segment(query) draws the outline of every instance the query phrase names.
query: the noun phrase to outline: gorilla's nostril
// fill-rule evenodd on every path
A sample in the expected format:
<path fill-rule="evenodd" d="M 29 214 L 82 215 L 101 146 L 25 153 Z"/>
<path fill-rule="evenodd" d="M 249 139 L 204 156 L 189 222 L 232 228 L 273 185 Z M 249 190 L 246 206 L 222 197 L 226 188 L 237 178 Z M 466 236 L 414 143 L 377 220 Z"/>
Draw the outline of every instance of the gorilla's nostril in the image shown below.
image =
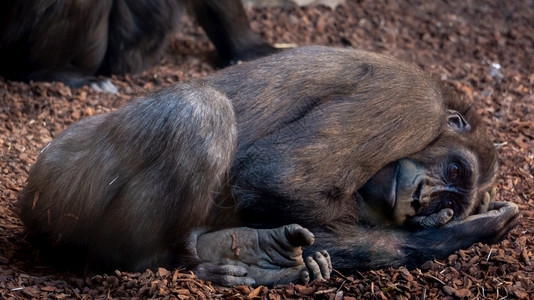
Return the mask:
<path fill-rule="evenodd" d="M 416 213 L 418 212 L 421 206 L 419 199 L 414 199 L 411 203 L 411 205 L 414 209 Z"/>
<path fill-rule="evenodd" d="M 422 187 L 423 183 L 421 182 L 420 181 L 412 196 L 412 198 L 415 202 L 415 200 L 418 201 L 420 200 L 420 198 L 422 191 Z"/>
<path fill-rule="evenodd" d="M 415 210 L 417 212 L 421 206 L 420 199 L 421 194 L 422 190 L 422 182 L 420 182 L 412 195 L 412 200 L 411 205 Z"/>

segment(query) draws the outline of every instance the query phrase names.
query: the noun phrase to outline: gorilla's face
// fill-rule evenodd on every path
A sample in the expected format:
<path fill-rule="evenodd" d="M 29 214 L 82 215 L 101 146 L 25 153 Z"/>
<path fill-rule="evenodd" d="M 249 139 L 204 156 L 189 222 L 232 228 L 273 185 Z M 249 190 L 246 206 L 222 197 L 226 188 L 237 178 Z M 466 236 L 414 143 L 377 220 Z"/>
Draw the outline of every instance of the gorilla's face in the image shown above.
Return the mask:
<path fill-rule="evenodd" d="M 496 153 L 490 140 L 485 138 L 482 143 L 488 145 L 469 145 L 469 138 L 480 134 L 479 128 L 473 128 L 461 114 L 450 110 L 447 122 L 448 129 L 435 141 L 422 151 L 411 156 L 388 164 L 371 177 L 358 191 L 365 204 L 372 210 L 371 215 L 391 224 L 402 224 L 408 221 L 412 225 L 421 225 L 419 217 L 429 216 L 441 212 L 445 215 L 452 215 L 451 219 L 462 219 L 471 214 L 485 201 L 494 196 L 491 191 L 495 179 L 497 168 L 497 160 Z M 453 143 L 449 140 L 453 135 L 456 139 L 464 134 L 464 143 Z M 441 224 L 426 224 L 430 225 L 443 225 Z"/>

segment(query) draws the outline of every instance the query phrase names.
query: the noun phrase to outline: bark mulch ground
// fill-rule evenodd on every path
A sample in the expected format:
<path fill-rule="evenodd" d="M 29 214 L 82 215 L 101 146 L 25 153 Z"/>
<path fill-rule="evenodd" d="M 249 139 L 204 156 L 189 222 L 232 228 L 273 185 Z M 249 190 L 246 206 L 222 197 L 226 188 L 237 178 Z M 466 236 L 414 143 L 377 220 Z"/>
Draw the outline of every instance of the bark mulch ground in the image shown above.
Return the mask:
<path fill-rule="evenodd" d="M 474 103 L 487 125 L 500 154 L 501 163 L 498 185 L 498 200 L 516 202 L 523 213 L 522 223 L 504 241 L 495 245 L 478 244 L 457 252 L 445 259 L 428 261 L 417 269 L 393 268 L 348 274 L 337 274 L 330 280 L 305 286 L 293 284 L 271 288 L 219 288 L 196 279 L 193 274 L 184 270 L 158 270 L 141 273 L 117 272 L 88 277 L 82 274 L 62 273 L 41 265 L 35 258 L 35 251 L 25 242 L 21 222 L 13 211 L 13 204 L 26 179 L 28 170 L 42 147 L 70 124 L 84 117 L 113 110 L 147 91 L 191 78 L 204 76 L 216 71 L 209 63 L 213 48 L 201 29 L 191 20 L 184 18 L 182 30 L 176 35 L 162 62 L 140 74 L 113 77 L 112 81 L 119 89 L 119 95 L 101 93 L 87 88 L 71 89 L 56 83 L 23 83 L 0 80 L 0 298 L 131 298 L 264 298 L 273 299 L 296 298 L 345 299 L 367 298 L 390 299 L 472 298 L 496 299 L 507 298 L 534 299 L 534 237 L 534 179 L 534 2 L 530 0 L 507 1 L 497 0 L 475 1 L 446 0 L 440 1 L 348 0 L 347 4 L 333 9 L 323 7 L 250 9 L 249 14 L 253 27 L 272 43 L 316 44 L 352 47 L 387 53 L 418 64 L 456 89 L 461 96 Z"/>

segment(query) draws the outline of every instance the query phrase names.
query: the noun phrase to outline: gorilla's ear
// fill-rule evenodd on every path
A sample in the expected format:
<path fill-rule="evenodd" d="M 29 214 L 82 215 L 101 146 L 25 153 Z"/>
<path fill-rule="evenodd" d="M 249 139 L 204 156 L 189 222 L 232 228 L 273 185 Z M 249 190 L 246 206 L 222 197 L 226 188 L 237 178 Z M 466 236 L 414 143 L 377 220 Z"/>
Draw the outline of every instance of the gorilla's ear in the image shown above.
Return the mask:
<path fill-rule="evenodd" d="M 471 130 L 471 126 L 468 122 L 464 117 L 463 115 L 456 111 L 452 110 L 448 110 L 448 116 L 447 120 L 450 127 L 453 131 L 458 131 L 467 132 Z"/>

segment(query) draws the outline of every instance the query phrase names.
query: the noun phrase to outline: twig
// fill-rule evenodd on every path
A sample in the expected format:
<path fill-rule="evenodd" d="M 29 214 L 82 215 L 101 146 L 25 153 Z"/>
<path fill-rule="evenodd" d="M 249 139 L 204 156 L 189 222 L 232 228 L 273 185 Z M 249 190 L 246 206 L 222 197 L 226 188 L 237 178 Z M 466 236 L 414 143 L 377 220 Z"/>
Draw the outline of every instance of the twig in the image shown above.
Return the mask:
<path fill-rule="evenodd" d="M 336 290 L 335 286 L 334 288 L 327 289 L 325 290 L 321 290 L 314 293 L 316 295 L 324 294 L 336 291 Z"/>
<path fill-rule="evenodd" d="M 336 269 L 332 269 L 333 272 L 337 274 L 336 275 L 342 278 L 346 281 L 347 280 L 351 281 L 350 279 L 337 270 Z"/>
<path fill-rule="evenodd" d="M 486 260 L 488 262 L 492 253 L 493 249 L 491 247 Z"/>
<path fill-rule="evenodd" d="M 339 292 L 346 282 L 346 281 L 345 279 L 336 291 L 336 294 Z"/>
<path fill-rule="evenodd" d="M 432 275 L 426 274 L 428 275 L 424 275 L 431 278 L 437 281 L 443 285 L 444 287 L 445 285 L 445 283 L 443 281 L 436 277 Z"/>

